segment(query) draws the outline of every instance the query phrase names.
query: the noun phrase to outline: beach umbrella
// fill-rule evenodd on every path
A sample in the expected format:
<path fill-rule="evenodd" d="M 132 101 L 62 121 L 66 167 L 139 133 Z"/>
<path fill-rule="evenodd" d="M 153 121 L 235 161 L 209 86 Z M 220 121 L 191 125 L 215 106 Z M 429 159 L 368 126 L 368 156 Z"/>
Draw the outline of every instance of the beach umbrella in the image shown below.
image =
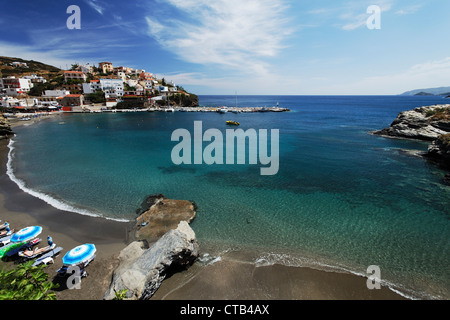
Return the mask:
<path fill-rule="evenodd" d="M 83 244 L 73 249 L 66 253 L 62 260 L 64 265 L 70 266 L 79 264 L 84 263 L 92 259 L 95 255 L 96 249 L 95 245 L 91 244 Z"/>
<path fill-rule="evenodd" d="M 29 227 L 22 229 L 16 233 L 11 237 L 11 242 L 21 242 L 28 241 L 38 236 L 42 231 L 42 227 L 38 226 L 31 226 L 33 227 Z"/>

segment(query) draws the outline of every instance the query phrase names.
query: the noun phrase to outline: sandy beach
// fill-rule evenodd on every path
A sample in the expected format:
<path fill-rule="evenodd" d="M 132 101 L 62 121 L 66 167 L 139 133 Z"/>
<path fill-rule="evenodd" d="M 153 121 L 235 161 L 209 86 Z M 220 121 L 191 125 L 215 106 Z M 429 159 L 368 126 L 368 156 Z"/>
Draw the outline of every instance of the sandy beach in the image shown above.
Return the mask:
<path fill-rule="evenodd" d="M 380 290 L 367 290 L 365 278 L 349 274 L 333 273 L 305 268 L 289 267 L 278 265 L 260 267 L 237 260 L 232 256 L 224 256 L 221 261 L 206 266 L 198 262 L 186 271 L 174 275 L 164 281 L 151 300 L 373 300 L 387 300 L 404 299 L 385 287 Z M 18 230 L 26 226 L 39 225 L 43 227 L 43 240 L 50 234 L 55 243 L 64 248 L 62 254 L 55 259 L 55 263 L 46 269 L 52 280 L 56 274 L 56 270 L 62 266 L 62 256 L 69 250 L 83 243 L 94 243 L 97 248 L 97 258 L 87 267 L 88 277 L 83 279 L 80 290 L 59 289 L 56 294 L 58 300 L 101 300 L 111 281 L 112 273 L 118 262 L 117 257 L 120 251 L 128 244 L 130 224 L 85 216 L 56 209 L 44 202 L 22 191 L 6 174 L 6 167 L 8 151 L 7 141 L 3 140 L 0 144 L 0 220 L 9 222 L 12 228 Z M 13 262 L 0 262 L 2 266 L 8 268 L 13 266 Z"/>

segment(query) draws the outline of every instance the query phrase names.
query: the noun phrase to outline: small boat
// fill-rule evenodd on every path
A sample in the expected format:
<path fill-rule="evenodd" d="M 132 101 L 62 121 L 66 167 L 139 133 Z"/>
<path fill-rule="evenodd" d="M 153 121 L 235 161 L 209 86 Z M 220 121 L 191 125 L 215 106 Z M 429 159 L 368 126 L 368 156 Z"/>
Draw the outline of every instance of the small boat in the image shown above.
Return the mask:
<path fill-rule="evenodd" d="M 225 107 L 223 107 L 219 109 L 218 108 L 217 112 L 223 114 L 227 113 L 228 111 L 229 110 Z"/>
<path fill-rule="evenodd" d="M 164 110 L 166 111 L 164 112 L 174 112 L 176 111 L 172 108 L 168 108 Z"/>
<path fill-rule="evenodd" d="M 233 125 L 238 126 L 241 124 L 239 122 L 233 121 L 226 121 L 227 126 L 228 125 Z"/>

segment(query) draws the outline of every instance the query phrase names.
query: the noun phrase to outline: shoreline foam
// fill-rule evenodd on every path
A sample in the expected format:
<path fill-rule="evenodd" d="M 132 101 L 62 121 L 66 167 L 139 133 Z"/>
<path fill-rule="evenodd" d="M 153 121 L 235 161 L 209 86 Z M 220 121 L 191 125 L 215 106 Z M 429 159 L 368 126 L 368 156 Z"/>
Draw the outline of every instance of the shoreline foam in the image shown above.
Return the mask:
<path fill-rule="evenodd" d="M 13 138 L 11 138 L 8 147 L 9 149 L 7 165 L 7 169 L 6 173 L 13 182 L 23 191 L 37 198 L 42 200 L 53 207 L 59 210 L 64 211 L 70 212 L 92 217 L 98 218 L 102 218 L 113 221 L 127 223 L 131 220 L 111 218 L 103 216 L 84 209 L 77 208 L 61 200 L 59 200 L 49 195 L 32 189 L 26 186 L 26 183 L 20 179 L 15 176 L 13 167 L 14 149 L 15 151 L 14 144 L 15 142 Z"/>
<path fill-rule="evenodd" d="M 110 218 L 93 213 L 87 210 L 79 209 L 68 204 L 49 195 L 31 189 L 26 186 L 26 183 L 15 176 L 13 167 L 14 149 L 14 139 L 11 139 L 8 145 L 9 149 L 7 167 L 7 174 L 12 181 L 24 192 L 45 202 L 55 208 L 59 210 L 70 212 L 86 216 L 119 222 L 129 222 L 129 220 Z M 366 277 L 366 275 L 353 271 L 350 269 L 345 267 L 322 264 L 317 261 L 308 263 L 307 265 L 298 265 L 278 261 L 260 266 L 266 266 L 280 264 L 289 267 L 298 267 L 300 268 L 305 267 L 317 270 L 329 272 L 349 273 L 359 277 Z M 415 295 L 411 295 L 399 290 L 407 290 L 405 289 L 398 289 L 399 286 L 385 281 L 382 285 L 408 299 L 416 299 Z M 425 294 L 418 294 L 425 298 L 436 299 L 436 297 L 428 296 Z M 258 260 L 254 260 L 255 267 L 258 267 Z M 221 259 L 223 258 L 219 257 L 217 258 Z"/>
<path fill-rule="evenodd" d="M 238 263 L 247 263 L 254 264 L 255 268 L 279 265 L 287 267 L 300 268 L 308 268 L 319 271 L 354 275 L 358 277 L 366 278 L 367 275 L 342 266 L 335 266 L 322 263 L 318 261 L 311 261 L 307 257 L 301 258 L 293 257 L 288 254 L 274 254 L 268 253 L 265 257 L 261 256 L 253 262 L 249 262 L 242 260 L 233 260 Z M 6 173 L 10 179 L 24 192 L 43 201 L 56 209 L 67 212 L 78 214 L 89 217 L 103 219 L 127 224 L 130 220 L 110 218 L 81 209 L 79 209 L 46 194 L 39 192 L 27 187 L 25 182 L 16 177 L 13 170 L 14 146 L 15 140 L 10 138 Z M 418 299 L 422 296 L 429 299 L 438 299 L 424 293 L 418 293 L 419 297 L 413 294 L 418 292 L 406 293 L 400 290 L 410 291 L 404 288 L 398 288 L 398 285 L 382 280 L 382 286 L 398 294 L 404 298 L 412 300 Z M 225 259 L 220 255 L 214 257 L 211 262 L 206 264 L 206 266 L 212 265 Z M 274 256 L 284 257 L 281 262 L 278 258 L 276 261 L 268 261 L 267 256 Z M 297 260 L 298 263 L 290 263 L 289 261 Z M 228 250 L 223 251 L 226 254 Z M 266 258 L 266 262 L 262 263 Z M 308 262 L 299 261 L 304 260 Z"/>
<path fill-rule="evenodd" d="M 66 290 L 58 294 L 58 299 L 67 300 L 77 299 L 86 300 L 99 300 L 104 293 L 100 291 L 102 284 L 106 287 L 110 283 L 105 283 L 116 262 L 114 258 L 125 245 L 124 240 L 119 234 L 124 224 L 111 221 L 104 219 L 63 212 L 45 203 L 40 204 L 41 200 L 23 191 L 6 174 L 6 165 L 8 153 L 5 141 L 2 153 L 4 158 L 2 165 L 5 169 L 2 174 L 5 182 L 1 189 L 0 199 L 4 206 L 2 213 L 2 219 L 10 219 L 14 225 L 23 225 L 31 223 L 41 224 L 66 251 L 79 242 L 90 241 L 97 244 L 99 257 L 89 268 L 88 272 L 91 276 L 83 281 L 82 290 Z M 218 292 L 215 287 L 217 279 L 209 277 L 217 270 L 226 270 L 231 265 L 238 273 L 220 275 L 220 280 L 233 287 L 234 292 L 241 292 L 237 295 L 228 297 L 230 299 L 253 299 L 267 300 L 267 296 L 276 299 L 285 297 L 279 288 L 287 284 L 277 282 L 273 283 L 271 279 L 276 275 L 282 282 L 285 272 L 296 275 L 306 274 L 307 280 L 316 283 L 321 283 L 317 291 L 318 299 L 329 298 L 330 294 L 327 290 L 335 286 L 334 281 L 347 284 L 351 288 L 365 282 L 363 278 L 352 275 L 334 272 L 326 272 L 286 266 L 272 266 L 258 267 L 252 263 L 214 256 L 207 264 L 202 266 L 201 261 L 195 264 L 197 272 L 193 281 L 184 281 L 190 276 L 190 272 L 176 274 L 165 281 L 154 300 L 165 299 L 168 291 L 177 295 L 174 299 L 188 300 L 194 297 L 185 290 L 196 290 L 200 280 L 202 286 L 207 286 L 206 291 L 200 291 L 205 295 L 205 299 L 224 298 L 228 294 L 226 291 Z M 264 288 L 268 292 L 249 293 L 249 296 L 241 296 L 246 290 L 245 283 L 241 283 L 235 279 L 248 269 L 255 270 L 258 274 L 258 285 L 262 283 Z M 371 292 L 358 288 L 362 295 L 355 295 L 355 299 L 398 299 L 404 297 L 385 288 L 379 292 Z M 352 290 L 337 294 L 339 299 L 353 298 Z M 302 294 L 298 295 L 293 293 L 288 299 L 294 300 L 309 299 Z M 59 266 L 60 256 L 53 266 L 49 267 L 50 273 Z M 327 281 L 322 281 L 322 275 L 333 281 L 330 285 Z M 221 254 L 228 255 L 229 251 L 222 251 Z M 303 288 L 300 292 L 310 292 Z M 51 213 L 42 213 L 43 209 Z M 338 293 L 341 290 L 336 287 Z"/>

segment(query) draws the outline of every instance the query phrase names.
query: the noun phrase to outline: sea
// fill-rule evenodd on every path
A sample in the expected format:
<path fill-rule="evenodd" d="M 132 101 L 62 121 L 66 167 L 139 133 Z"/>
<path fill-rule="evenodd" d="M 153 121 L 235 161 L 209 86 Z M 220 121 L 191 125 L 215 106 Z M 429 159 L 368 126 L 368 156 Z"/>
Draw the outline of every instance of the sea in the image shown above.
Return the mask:
<path fill-rule="evenodd" d="M 292 110 L 284 113 L 265 112 L 261 113 L 151 112 L 66 114 L 15 129 L 17 134 L 10 143 L 8 174 L 23 190 L 62 210 L 120 221 L 136 220 L 136 210 L 147 195 L 163 194 L 168 198 L 195 201 L 198 207 L 196 219 L 192 223 L 204 255 L 218 260 L 228 252 L 240 252 L 239 258 L 260 266 L 281 264 L 368 276 L 368 266 L 379 266 L 382 284 L 410 299 L 450 299 L 450 187 L 443 184 L 444 171 L 407 150 L 426 151 L 428 146 L 426 142 L 384 138 L 369 133 L 389 126 L 400 112 L 423 106 L 448 103 L 448 99 L 435 96 L 237 96 L 199 96 L 200 106 L 271 107 L 277 105 Z M 170 154 L 178 142 L 172 140 L 172 133 L 178 129 L 189 130 L 194 141 L 194 122 L 202 121 L 203 130 L 218 129 L 226 136 L 227 120 L 238 121 L 242 130 L 279 129 L 279 169 L 276 175 L 261 175 L 262 164 L 188 164 L 175 165 Z"/>

